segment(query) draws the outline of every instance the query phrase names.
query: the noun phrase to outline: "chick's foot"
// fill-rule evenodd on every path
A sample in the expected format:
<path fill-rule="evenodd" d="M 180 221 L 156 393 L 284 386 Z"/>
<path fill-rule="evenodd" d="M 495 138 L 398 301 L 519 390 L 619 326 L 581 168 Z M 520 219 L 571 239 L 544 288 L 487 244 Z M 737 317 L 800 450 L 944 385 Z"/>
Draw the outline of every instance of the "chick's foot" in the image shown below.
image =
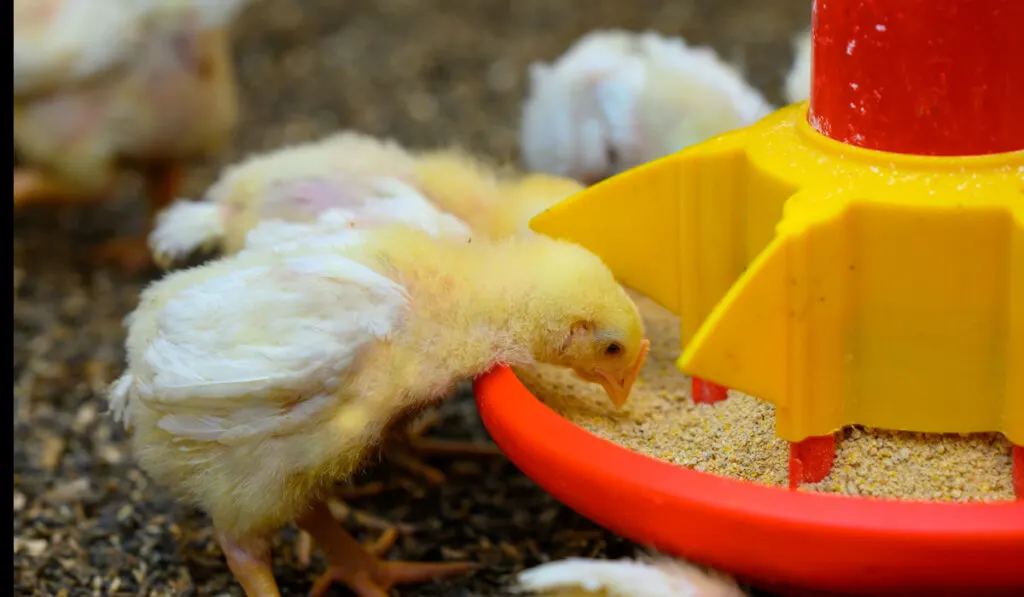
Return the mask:
<path fill-rule="evenodd" d="M 397 538 L 400 533 L 412 532 L 414 528 L 398 523 L 394 523 L 371 514 L 352 508 L 347 502 L 348 500 L 378 495 L 385 490 L 385 484 L 378 482 L 374 482 L 361 486 L 355 486 L 337 485 L 334 490 L 334 497 L 328 501 L 329 508 L 336 520 L 350 522 L 364 528 L 383 532 L 382 537 L 392 537 Z M 300 529 L 294 544 L 294 558 L 297 565 L 302 568 L 308 567 L 311 562 L 314 543 L 310 534 Z"/>
<path fill-rule="evenodd" d="M 90 204 L 102 202 L 105 198 L 105 193 L 87 193 L 75 188 L 35 170 L 24 168 L 15 168 L 13 174 L 13 205 L 16 209 L 32 204 L 46 204 L 50 205 L 67 204 Z"/>
<path fill-rule="evenodd" d="M 217 538 L 225 555 L 229 568 L 242 586 L 247 597 L 280 597 L 279 589 L 273 575 L 271 563 L 271 553 L 269 541 L 263 538 L 252 538 L 245 540 L 237 540 L 219 532 Z"/>
<path fill-rule="evenodd" d="M 328 569 L 316 582 L 311 592 L 312 597 L 324 596 L 332 584 L 343 583 L 359 597 L 387 597 L 389 589 L 396 585 L 433 580 L 463 574 L 478 568 L 478 564 L 467 562 L 439 563 L 420 563 L 387 561 L 379 559 L 394 543 L 396 534 L 367 548 L 359 544 L 334 518 L 325 503 L 319 501 L 306 516 L 298 521 L 299 527 L 308 532 L 323 550 L 328 561 Z"/>
<path fill-rule="evenodd" d="M 92 249 L 92 260 L 95 265 L 110 264 L 115 265 L 127 274 L 137 274 L 147 270 L 154 265 L 145 237 L 132 236 L 116 238 L 103 242 Z"/>

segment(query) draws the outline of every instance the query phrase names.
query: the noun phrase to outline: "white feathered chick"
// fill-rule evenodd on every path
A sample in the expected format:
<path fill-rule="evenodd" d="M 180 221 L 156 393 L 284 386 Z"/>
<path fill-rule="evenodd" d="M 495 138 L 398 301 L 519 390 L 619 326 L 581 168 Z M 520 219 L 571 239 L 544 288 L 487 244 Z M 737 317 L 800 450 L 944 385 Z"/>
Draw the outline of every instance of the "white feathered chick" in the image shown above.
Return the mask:
<path fill-rule="evenodd" d="M 182 178 L 182 162 L 219 152 L 227 145 L 237 123 L 237 97 L 227 29 L 249 0 L 14 0 L 14 42 L 14 144 L 26 163 L 14 171 L 14 205 L 101 201 L 110 195 L 121 171 L 139 171 L 146 177 L 151 216 L 174 199 Z M 144 237 L 114 240 L 101 248 L 100 255 L 132 269 L 150 262 Z"/>
<path fill-rule="evenodd" d="M 167 267 L 199 249 L 236 253 L 245 245 L 246 234 L 259 223 L 271 220 L 311 222 L 326 210 L 342 209 L 358 228 L 395 223 L 420 227 L 433 233 L 463 236 L 467 230 L 492 238 L 501 238 L 523 232 L 530 217 L 583 188 L 572 180 L 547 176 L 511 176 L 459 150 L 409 151 L 394 141 L 346 131 L 312 142 L 296 145 L 251 157 L 225 171 L 200 202 L 180 200 L 160 215 L 149 244 L 158 262 Z"/>
<path fill-rule="evenodd" d="M 621 30 L 596 30 L 582 37 L 553 63 L 532 63 L 529 67 L 530 91 L 523 108 L 520 136 L 522 159 L 528 169 L 564 176 L 591 183 L 721 134 L 756 122 L 774 109 L 733 67 L 723 62 L 711 48 L 688 46 L 683 39 L 666 37 L 650 31 L 639 33 Z"/>
<path fill-rule="evenodd" d="M 791 68 L 786 77 L 784 85 L 784 92 L 786 99 L 789 103 L 797 103 L 809 99 L 810 95 L 812 65 L 811 61 L 812 45 L 811 33 L 809 29 L 799 33 L 793 38 L 792 43 L 794 58 Z"/>
<path fill-rule="evenodd" d="M 573 558 L 549 563 L 521 572 L 518 578 L 518 591 L 548 597 L 745 597 L 744 592 L 729 578 L 710 574 L 682 561 L 661 557 L 644 560 L 604 560 Z"/>
<path fill-rule="evenodd" d="M 111 411 L 133 429 L 133 445 L 143 470 L 210 514 L 230 566 L 249 596 L 279 596 L 270 565 L 269 543 L 275 530 L 292 520 L 312 535 L 331 565 L 313 590 L 319 596 L 335 581 L 346 583 L 359 597 L 380 597 L 392 585 L 466 571 L 466 564 L 413 564 L 379 560 L 357 543 L 333 518 L 324 502 L 336 482 L 348 479 L 377 449 L 391 429 L 421 409 L 446 397 L 457 381 L 474 378 L 499 363 L 523 365 L 539 361 L 572 368 L 582 378 L 602 384 L 615 404 L 625 402 L 649 347 L 636 306 L 600 259 L 578 246 L 540 236 L 469 244 L 401 226 L 359 231 L 362 241 L 333 247 L 296 245 L 294 249 L 250 250 L 170 275 L 148 287 L 128 320 L 127 371 L 111 386 Z"/>

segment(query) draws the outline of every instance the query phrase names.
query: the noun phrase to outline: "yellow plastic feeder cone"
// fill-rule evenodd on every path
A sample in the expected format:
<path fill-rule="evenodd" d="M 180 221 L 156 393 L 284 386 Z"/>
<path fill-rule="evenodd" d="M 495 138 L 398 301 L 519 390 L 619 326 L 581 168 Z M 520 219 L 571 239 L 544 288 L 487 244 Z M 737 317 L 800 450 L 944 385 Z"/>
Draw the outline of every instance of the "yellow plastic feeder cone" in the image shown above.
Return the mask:
<path fill-rule="evenodd" d="M 911 121 L 907 134 L 890 134 L 894 111 L 919 100 L 911 98 L 896 106 L 875 103 L 876 119 L 842 94 L 821 92 L 820 71 L 845 54 L 815 39 L 815 92 L 824 97 L 819 107 L 800 104 L 784 108 L 751 127 L 715 138 L 603 182 L 537 216 L 530 225 L 541 233 L 577 242 L 602 257 L 625 284 L 648 295 L 680 316 L 684 349 L 678 365 L 685 372 L 772 402 L 776 406 L 777 435 L 795 444 L 790 483 L 821 480 L 831 467 L 833 433 L 850 423 L 895 430 L 938 433 L 1001 432 L 1018 446 L 1024 444 L 1024 158 L 1022 126 L 987 127 L 965 155 L 956 155 L 956 141 L 932 124 L 925 130 Z M 873 64 L 854 69 L 870 92 Z"/>

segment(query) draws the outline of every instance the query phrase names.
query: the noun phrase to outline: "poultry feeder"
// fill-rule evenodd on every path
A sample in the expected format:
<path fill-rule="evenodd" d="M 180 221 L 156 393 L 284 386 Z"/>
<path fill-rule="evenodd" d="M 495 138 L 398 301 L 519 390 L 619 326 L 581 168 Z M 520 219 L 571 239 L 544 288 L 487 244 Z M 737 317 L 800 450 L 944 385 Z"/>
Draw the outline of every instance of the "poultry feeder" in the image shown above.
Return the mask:
<path fill-rule="evenodd" d="M 537 216 L 530 225 L 539 232 L 579 243 L 601 256 L 623 282 L 680 315 L 683 351 L 677 365 L 692 377 L 695 401 L 723 400 L 729 387 L 775 404 L 777 435 L 790 442 L 790 490 L 707 474 L 651 459 L 589 434 L 547 408 L 506 368 L 498 368 L 475 383 L 482 419 L 498 444 L 518 467 L 556 497 L 589 518 L 637 542 L 728 571 L 756 586 L 806 594 L 1002 594 L 1024 589 L 1024 327 L 1024 120 L 1019 112 L 1024 90 L 1024 3 L 1017 0 L 949 1 L 815 0 L 812 21 L 812 88 L 809 102 L 784 107 L 751 127 L 723 135 L 604 181 Z M 1013 483 L 1018 501 L 986 503 L 945 503 L 863 498 L 796 491 L 800 483 L 821 481 L 832 469 L 836 432 L 852 423 L 893 430 L 939 433 L 1002 432 L 1013 444 Z"/>

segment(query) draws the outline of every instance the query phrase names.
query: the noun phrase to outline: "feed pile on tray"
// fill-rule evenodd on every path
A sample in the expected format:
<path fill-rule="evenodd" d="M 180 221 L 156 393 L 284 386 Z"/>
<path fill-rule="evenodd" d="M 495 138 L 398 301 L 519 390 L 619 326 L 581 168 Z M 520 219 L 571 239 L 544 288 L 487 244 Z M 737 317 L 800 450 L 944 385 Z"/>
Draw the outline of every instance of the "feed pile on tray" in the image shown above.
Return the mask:
<path fill-rule="evenodd" d="M 605 439 L 654 458 L 706 472 L 778 486 L 788 485 L 788 444 L 774 434 L 774 407 L 768 403 L 732 390 L 727 400 L 713 405 L 693 404 L 688 379 L 675 366 L 680 344 L 678 318 L 649 299 L 636 296 L 652 345 L 650 355 L 627 405 L 618 411 L 611 409 L 600 387 L 580 381 L 570 373 L 542 366 L 517 372 L 527 387 L 552 408 L 581 427 Z M 941 435 L 884 431 L 851 426 L 840 435 L 832 474 L 819 483 L 801 487 L 805 490 L 878 497 L 956 501 L 1014 499 L 1011 477 L 1011 444 L 1000 434 Z"/>

